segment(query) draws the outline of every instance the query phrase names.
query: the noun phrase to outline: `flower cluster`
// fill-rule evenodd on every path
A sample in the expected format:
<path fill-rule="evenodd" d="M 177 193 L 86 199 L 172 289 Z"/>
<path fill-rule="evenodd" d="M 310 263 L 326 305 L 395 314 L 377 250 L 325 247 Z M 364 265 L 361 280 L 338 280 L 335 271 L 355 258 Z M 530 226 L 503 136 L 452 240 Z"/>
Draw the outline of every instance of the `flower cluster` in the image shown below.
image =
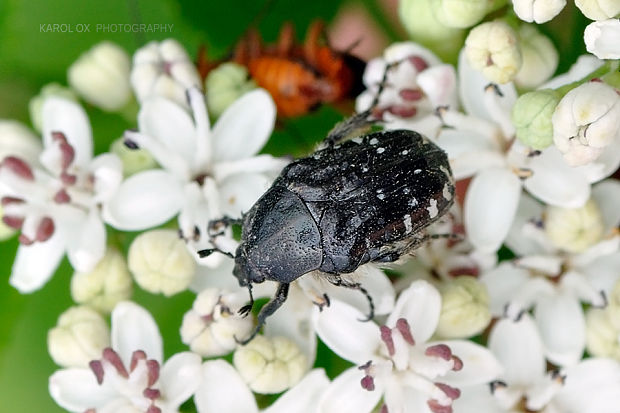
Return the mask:
<path fill-rule="evenodd" d="M 240 236 L 229 223 L 240 223 L 290 160 L 269 154 L 279 106 L 256 79 L 249 79 L 255 67 L 229 62 L 202 74 L 181 43 L 173 39 L 145 44 L 131 57 L 119 46 L 105 41 L 80 56 L 67 71 L 68 88 L 48 84 L 30 104 L 33 131 L 16 121 L 0 121 L 0 238 L 20 241 L 8 282 L 24 295 L 45 287 L 65 255 L 74 271 L 69 288 L 75 305 L 64 312 L 48 335 L 48 351 L 59 368 L 49 379 L 49 392 L 57 404 L 70 412 L 178 412 L 184 402 L 200 413 L 217 411 L 326 413 L 337 412 L 617 412 L 620 401 L 620 185 L 614 176 L 620 166 L 620 3 L 612 1 L 576 1 L 577 11 L 592 21 L 584 30 L 586 51 L 567 72 L 555 76 L 561 53 L 536 25 L 553 20 L 566 7 L 566 1 L 516 0 L 512 2 L 400 0 L 399 15 L 411 38 L 393 44 L 367 63 L 361 79 L 366 89 L 356 97 L 355 107 L 383 129 L 407 129 L 422 133 L 446 152 L 457 186 L 457 199 L 450 211 L 425 231 L 423 244 L 385 269 L 371 262 L 348 274 L 335 275 L 350 290 L 327 283 L 325 275 L 315 270 L 289 283 L 288 300 L 268 319 L 263 332 L 242 346 L 256 325 L 246 303 L 274 296 L 275 282 L 241 287 L 231 272 Z M 186 349 L 164 358 L 164 340 L 150 311 L 131 300 L 135 283 L 140 290 L 167 297 L 186 291 L 196 295 L 173 326 Z M 134 125 L 101 153 L 86 110 L 114 113 Z M 299 52 L 282 37 L 273 55 Z M 303 59 L 326 58 L 307 44 Z M 296 93 L 315 93 L 326 84 L 318 82 L 313 89 L 305 84 Z M 373 319 L 363 322 L 371 301 Z M 332 76 L 323 60 L 316 67 Z"/>

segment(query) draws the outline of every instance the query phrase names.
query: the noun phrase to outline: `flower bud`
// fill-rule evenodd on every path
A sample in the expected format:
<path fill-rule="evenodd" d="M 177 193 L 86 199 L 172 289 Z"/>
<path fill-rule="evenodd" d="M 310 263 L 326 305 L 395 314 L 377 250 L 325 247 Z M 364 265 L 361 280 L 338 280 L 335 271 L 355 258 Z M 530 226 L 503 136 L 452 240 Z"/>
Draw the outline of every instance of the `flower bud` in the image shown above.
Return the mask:
<path fill-rule="evenodd" d="M 246 298 L 234 293 L 228 293 L 215 289 L 208 288 L 199 293 L 194 302 L 191 310 L 185 313 L 180 331 L 182 342 L 190 346 L 191 351 L 205 357 L 223 356 L 235 349 L 237 345 L 235 338 L 243 338 L 250 334 L 253 327 L 252 317 L 240 317 L 237 312 L 243 304 Z M 243 289 L 241 293 L 248 294 Z"/>
<path fill-rule="evenodd" d="M 49 97 L 55 96 L 77 102 L 78 99 L 74 91 L 57 83 L 49 83 L 41 88 L 39 94 L 32 98 L 29 103 L 29 113 L 34 129 L 40 132 L 42 129 L 42 110 L 44 101 Z"/>
<path fill-rule="evenodd" d="M 517 37 L 513 29 L 507 24 L 501 21 L 494 21 L 481 24 L 471 30 L 465 42 L 465 50 L 466 56 L 471 66 L 482 72 L 484 76 L 492 82 L 503 84 L 509 82 L 514 78 L 521 67 L 522 60 Z"/>
<path fill-rule="evenodd" d="M 80 304 L 86 304 L 103 313 L 109 313 L 118 302 L 126 300 L 130 298 L 132 293 L 132 280 L 124 258 L 122 254 L 116 250 L 109 248 L 104 256 L 93 270 L 88 273 L 74 272 L 71 282 L 71 293 L 73 300 Z"/>
<path fill-rule="evenodd" d="M 536 88 L 551 77 L 557 68 L 559 57 L 557 52 L 553 44 L 550 39 L 542 34 L 532 25 L 522 25 L 519 31 L 520 44 L 523 63 L 514 80 L 519 87 L 530 89 Z"/>
<path fill-rule="evenodd" d="M 586 346 L 587 350 L 592 356 L 599 357 L 611 357 L 620 360 L 620 342 L 618 338 L 620 335 L 620 331 L 610 321 L 606 310 L 595 308 L 591 308 L 586 315 Z"/>
<path fill-rule="evenodd" d="M 32 131 L 20 122 L 12 120 L 0 120 L 0 161 L 9 156 L 15 156 L 20 158 L 31 164 L 38 164 L 39 156 L 42 150 L 42 144 L 40 139 L 32 133 Z"/>
<path fill-rule="evenodd" d="M 179 237 L 176 231 L 163 229 L 145 232 L 135 238 L 129 249 L 128 258 L 129 268 L 139 286 L 145 290 L 154 293 L 162 293 L 167 296 L 175 294 L 186 289 L 194 278 L 196 262 L 188 251 L 185 244 Z"/>
<path fill-rule="evenodd" d="M 616 329 L 620 330 L 620 280 L 617 280 L 611 292 L 607 298 L 608 304 L 606 308 L 606 312 L 610 322 L 611 322 Z"/>
<path fill-rule="evenodd" d="M 446 26 L 456 28 L 466 28 L 471 27 L 480 22 L 485 15 L 490 11 L 490 6 L 493 4 L 487 0 L 437 0 L 431 2 L 434 14 L 441 23 Z"/>
<path fill-rule="evenodd" d="M 244 380 L 253 392 L 264 394 L 273 394 L 281 392 L 293 386 L 303 377 L 307 370 L 307 358 L 293 341 L 283 337 L 269 337 L 258 335 L 249 343 L 245 346 L 238 348 L 233 357 L 233 363 Z"/>
<path fill-rule="evenodd" d="M 130 60 L 128 54 L 119 46 L 107 40 L 99 43 L 83 54 L 68 69 L 68 84 L 86 101 L 107 111 L 117 111 L 127 104 L 131 96 L 129 80 L 130 66 Z"/>
<path fill-rule="evenodd" d="M 100 314 L 86 306 L 76 306 L 70 308 L 60 315 L 56 326 L 49 331 L 47 339 L 49 353 L 55 363 L 63 367 L 88 367 L 88 363 L 92 360 L 101 358 L 103 349 L 110 346 L 110 338 L 108 326 Z"/>
<path fill-rule="evenodd" d="M 530 92 L 520 96 L 514 104 L 512 112 L 512 120 L 516 130 L 516 136 L 523 144 L 538 150 L 544 149 L 553 143 L 553 125 L 551 120 L 556 107 L 560 99 L 557 93 L 550 89 L 544 89 Z"/>
<path fill-rule="evenodd" d="M 491 315 L 489 307 L 489 297 L 485 286 L 475 278 L 470 276 L 459 276 L 448 282 L 441 285 L 440 290 L 442 298 L 442 306 L 438 326 L 436 331 L 439 336 L 443 338 L 463 338 L 470 337 L 479 333 L 488 325 L 491 319 Z"/>
<path fill-rule="evenodd" d="M 157 163 L 149 151 L 141 148 L 133 149 L 129 149 L 124 142 L 124 138 L 119 138 L 113 142 L 110 148 L 110 152 L 117 155 L 122 162 L 123 170 L 123 175 L 126 177 L 145 170 L 157 167 Z"/>
<path fill-rule="evenodd" d="M 620 19 L 609 19 L 607 20 L 594 22 L 588 25 L 584 32 L 584 39 L 587 51 L 593 54 L 600 59 L 620 59 Z"/>
<path fill-rule="evenodd" d="M 612 18 L 619 14 L 620 14 L 620 3 L 616 0 L 575 0 L 575 4 L 588 19 L 595 20 L 603 20 Z"/>
<path fill-rule="evenodd" d="M 232 62 L 228 62 L 222 64 L 210 72 L 206 80 L 206 96 L 209 113 L 216 118 L 220 116 L 228 106 L 245 93 L 257 87 L 256 83 L 250 78 L 248 70 L 243 66 Z"/>
<path fill-rule="evenodd" d="M 142 102 L 152 96 L 162 96 L 175 101 L 183 106 L 188 107 L 185 92 L 188 88 L 193 87 L 201 88 L 201 82 L 196 67 L 183 47 L 175 39 L 168 39 L 161 42 L 152 41 L 134 53 L 133 66 L 130 77 L 131 84 L 139 101 Z"/>
<path fill-rule="evenodd" d="M 593 81 L 583 84 L 569 91 L 561 100 L 557 106 L 552 119 L 554 131 L 554 143 L 563 155 L 566 162 L 572 166 L 584 165 L 598 158 L 606 147 L 613 142 L 620 131 L 620 97 L 614 88 L 601 82 Z"/>
<path fill-rule="evenodd" d="M 549 21 L 559 14 L 562 11 L 566 4 L 566 0 L 513 0 L 513 6 L 515 13 L 522 20 L 528 22 L 533 22 L 540 24 Z"/>
<path fill-rule="evenodd" d="M 589 200 L 583 207 L 577 208 L 566 208 L 555 206 L 548 206 L 546 211 L 545 226 L 545 232 L 550 241 L 558 248 L 571 253 L 577 253 L 582 252 L 599 241 L 604 233 L 604 225 L 601 213 L 597 205 L 593 200 Z"/>

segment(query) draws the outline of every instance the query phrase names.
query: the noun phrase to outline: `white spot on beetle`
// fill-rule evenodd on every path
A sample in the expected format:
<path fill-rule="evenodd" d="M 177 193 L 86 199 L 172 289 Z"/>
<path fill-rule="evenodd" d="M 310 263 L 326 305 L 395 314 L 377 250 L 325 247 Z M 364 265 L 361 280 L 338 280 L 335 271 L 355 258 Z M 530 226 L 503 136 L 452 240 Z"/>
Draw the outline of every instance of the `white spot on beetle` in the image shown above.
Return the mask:
<path fill-rule="evenodd" d="M 379 188 L 381 189 L 377 189 L 376 192 L 378 193 L 382 193 L 383 191 L 383 189 Z"/>
<path fill-rule="evenodd" d="M 405 231 L 408 235 L 412 230 L 413 228 L 412 226 L 412 222 L 411 215 L 408 214 L 403 217 L 403 221 L 405 226 Z"/>
<path fill-rule="evenodd" d="M 378 144 L 378 140 L 377 138 L 374 138 L 370 139 L 369 143 L 370 145 L 374 145 Z"/>
<path fill-rule="evenodd" d="M 416 175 L 422 172 L 422 171 L 421 169 L 417 169 L 412 172 Z"/>
<path fill-rule="evenodd" d="M 357 144 L 361 144 L 363 140 L 362 139 L 361 137 L 354 137 L 356 138 L 352 138 L 349 140 Z"/>
<path fill-rule="evenodd" d="M 448 177 L 451 182 L 452 180 L 452 176 L 449 170 L 443 165 L 441 165 L 440 168 L 441 171 Z"/>
<path fill-rule="evenodd" d="M 385 198 L 385 194 L 381 193 L 379 193 L 378 195 L 377 193 L 377 198 L 381 200 L 383 200 Z"/>
<path fill-rule="evenodd" d="M 413 198 L 409 200 L 408 204 L 410 207 L 414 207 L 418 205 L 418 202 L 416 198 Z"/>
<path fill-rule="evenodd" d="M 362 166 L 362 172 L 368 172 L 369 168 L 368 170 L 368 167 L 364 166 L 363 168 Z"/>
<path fill-rule="evenodd" d="M 452 194 L 450 190 L 450 187 L 448 183 L 445 183 L 443 189 L 442 194 L 445 200 L 450 201 L 452 198 Z"/>
<path fill-rule="evenodd" d="M 383 153 L 385 150 L 385 148 L 381 147 L 379 147 L 376 152 L 379 154 Z"/>
<path fill-rule="evenodd" d="M 437 202 L 435 199 L 431 199 L 429 203 L 430 203 L 430 206 L 426 208 L 428 210 L 430 218 L 432 219 L 436 217 L 437 216 L 439 212 L 437 206 Z"/>
<path fill-rule="evenodd" d="M 411 188 L 404 188 L 403 190 L 403 194 L 409 194 L 411 190 L 409 189 Z"/>
<path fill-rule="evenodd" d="M 401 155 L 406 155 L 410 152 L 407 150 L 403 150 L 401 153 Z"/>

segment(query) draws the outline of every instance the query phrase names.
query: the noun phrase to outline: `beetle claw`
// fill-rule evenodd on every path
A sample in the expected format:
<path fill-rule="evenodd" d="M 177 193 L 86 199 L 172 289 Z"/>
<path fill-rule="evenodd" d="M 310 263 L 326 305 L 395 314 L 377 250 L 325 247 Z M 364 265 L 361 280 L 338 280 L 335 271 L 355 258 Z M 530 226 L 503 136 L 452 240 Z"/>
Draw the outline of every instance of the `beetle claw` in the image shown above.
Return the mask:
<path fill-rule="evenodd" d="M 242 316 L 243 317 L 247 317 L 249 313 L 250 313 L 252 309 L 252 305 L 245 305 L 238 310 L 238 314 Z"/>

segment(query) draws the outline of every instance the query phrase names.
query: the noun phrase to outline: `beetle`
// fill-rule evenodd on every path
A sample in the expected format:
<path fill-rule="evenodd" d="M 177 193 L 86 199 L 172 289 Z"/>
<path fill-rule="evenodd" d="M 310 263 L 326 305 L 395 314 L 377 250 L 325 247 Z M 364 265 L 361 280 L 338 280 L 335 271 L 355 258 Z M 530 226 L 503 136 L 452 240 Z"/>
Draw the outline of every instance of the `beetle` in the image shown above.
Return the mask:
<path fill-rule="evenodd" d="M 286 301 L 290 283 L 310 272 L 317 271 L 332 284 L 359 290 L 365 294 L 370 304 L 370 320 L 374 310 L 370 294 L 359 284 L 347 280 L 340 275 L 351 273 L 366 263 L 387 263 L 396 261 L 430 238 L 424 230 L 447 212 L 454 202 L 454 180 L 446 153 L 429 139 L 412 130 L 387 130 L 349 138 L 353 132 L 372 123 L 371 110 L 354 116 L 336 127 L 327 137 L 322 147 L 309 156 L 294 161 L 285 167 L 270 187 L 240 220 L 226 219 L 210 222 L 211 228 L 234 223 L 242 225 L 241 241 L 233 257 L 235 261 L 233 273 L 241 286 L 246 286 L 250 293 L 250 303 L 239 311 L 246 316 L 253 307 L 252 285 L 269 280 L 279 282 L 276 294 L 259 312 L 257 325 L 248 338 L 238 342 L 245 344 L 255 336 L 267 319 Z M 205 256 L 216 250 L 202 250 L 199 255 Z"/>

